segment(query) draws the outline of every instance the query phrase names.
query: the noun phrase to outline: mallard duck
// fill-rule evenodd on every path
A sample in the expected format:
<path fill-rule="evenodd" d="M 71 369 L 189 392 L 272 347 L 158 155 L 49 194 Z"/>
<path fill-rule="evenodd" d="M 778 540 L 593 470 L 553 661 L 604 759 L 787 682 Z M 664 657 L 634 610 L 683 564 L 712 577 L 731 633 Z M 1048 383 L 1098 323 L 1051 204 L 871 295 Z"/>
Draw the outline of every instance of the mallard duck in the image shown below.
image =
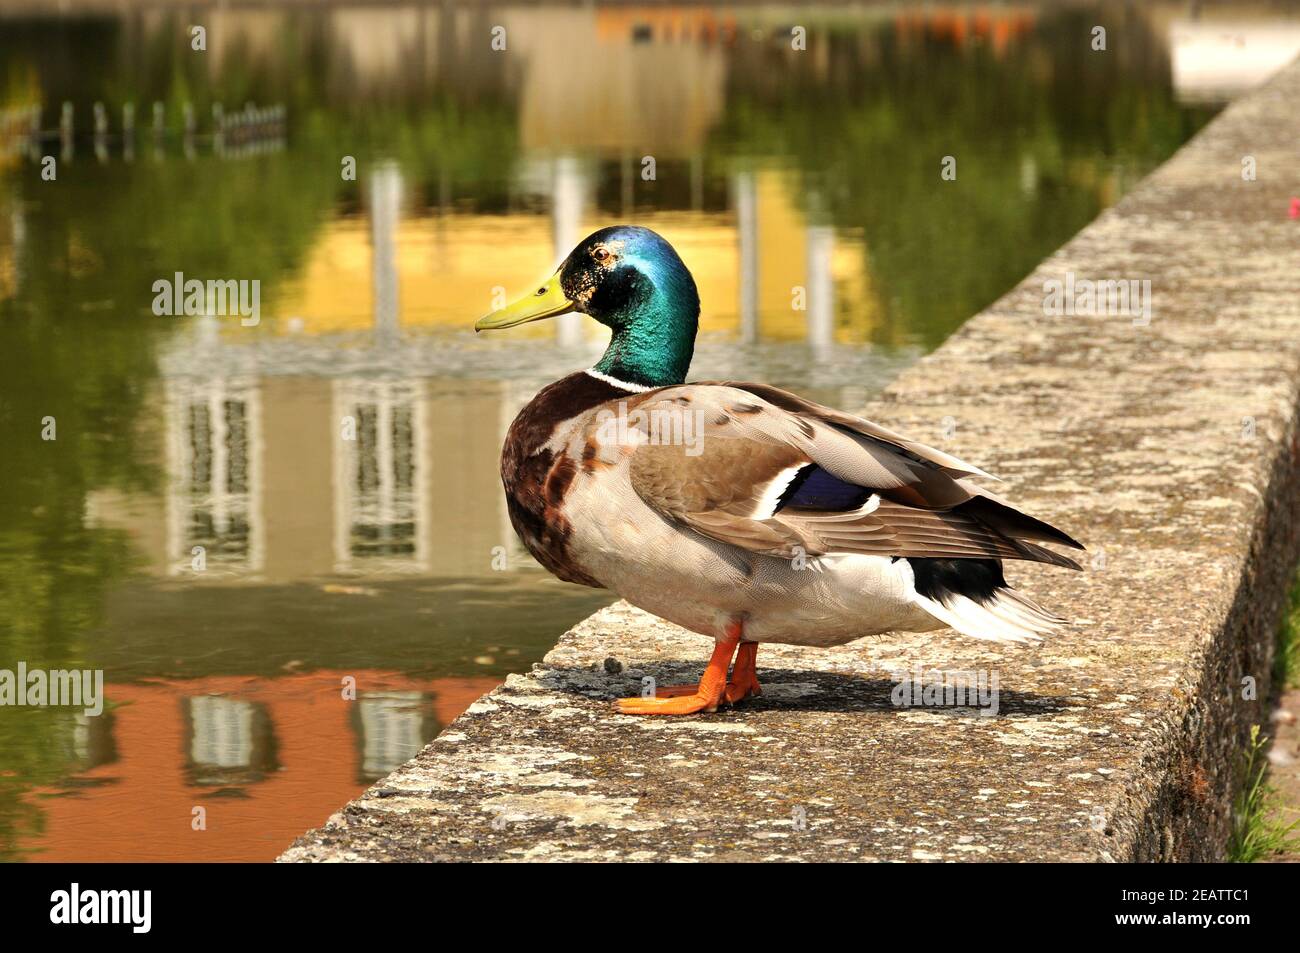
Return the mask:
<path fill-rule="evenodd" d="M 761 693 L 754 666 L 758 644 L 768 642 L 830 647 L 872 634 L 952 628 L 967 636 L 1000 642 L 1035 642 L 1065 622 L 1006 585 L 1001 560 L 1022 559 L 1078 569 L 1077 563 L 1039 544 L 1084 548 L 1069 535 L 1010 506 L 973 482 L 990 475 L 956 458 L 865 420 L 759 382 L 685 382 L 691 362 L 701 306 L 693 277 L 669 242 L 643 226 L 614 226 L 587 236 L 534 292 L 478 320 L 476 331 L 511 327 L 577 310 L 610 328 L 612 339 L 598 363 L 546 386 L 515 418 L 505 439 L 500 468 L 512 525 L 528 550 L 553 574 L 570 582 L 609 589 L 641 609 L 716 641 L 714 652 L 698 685 L 663 687 L 652 697 L 620 698 L 615 707 L 625 714 L 683 715 L 706 711 Z"/>

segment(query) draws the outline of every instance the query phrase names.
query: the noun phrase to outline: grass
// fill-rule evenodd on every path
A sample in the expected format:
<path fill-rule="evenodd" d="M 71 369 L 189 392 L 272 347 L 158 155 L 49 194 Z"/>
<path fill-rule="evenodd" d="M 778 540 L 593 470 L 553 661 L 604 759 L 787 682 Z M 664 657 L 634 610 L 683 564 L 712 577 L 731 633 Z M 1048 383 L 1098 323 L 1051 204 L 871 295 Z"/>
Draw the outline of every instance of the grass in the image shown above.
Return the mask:
<path fill-rule="evenodd" d="M 1298 573 L 1289 593 L 1281 627 L 1278 636 L 1278 643 L 1274 661 L 1273 683 L 1277 690 L 1300 687 L 1300 573 Z"/>
<path fill-rule="evenodd" d="M 1267 779 L 1267 736 L 1261 735 L 1259 725 L 1254 725 L 1251 730 L 1249 746 L 1245 754 L 1244 783 L 1233 804 L 1233 822 L 1228 851 L 1229 861 L 1244 863 L 1255 862 L 1278 854 L 1300 852 L 1300 817 L 1288 824 L 1278 818 L 1281 811 L 1297 806 L 1284 804 Z M 1274 662 L 1273 679 L 1274 690 L 1279 694 L 1286 689 L 1300 687 L 1300 573 L 1298 573 L 1289 593 L 1279 633 Z"/>
<path fill-rule="evenodd" d="M 1251 727 L 1250 743 L 1246 752 L 1245 781 L 1233 804 L 1233 823 L 1228 852 L 1228 861 L 1238 863 L 1251 863 L 1279 854 L 1300 850 L 1300 836 L 1295 833 L 1300 827 L 1300 818 L 1288 824 L 1274 818 L 1281 806 L 1277 793 L 1267 781 L 1267 760 L 1263 755 L 1267 747 L 1267 737 L 1260 734 L 1259 725 Z"/>

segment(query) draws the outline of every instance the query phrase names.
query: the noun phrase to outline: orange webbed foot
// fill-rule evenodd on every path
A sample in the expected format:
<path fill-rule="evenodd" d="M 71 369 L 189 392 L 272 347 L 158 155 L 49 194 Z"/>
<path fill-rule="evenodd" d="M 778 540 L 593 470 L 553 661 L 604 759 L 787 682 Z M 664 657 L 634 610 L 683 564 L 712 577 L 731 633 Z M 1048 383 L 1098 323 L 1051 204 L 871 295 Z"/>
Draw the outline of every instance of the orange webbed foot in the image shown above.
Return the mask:
<path fill-rule="evenodd" d="M 719 640 L 698 686 L 665 686 L 656 690 L 655 697 L 631 697 L 617 700 L 615 707 L 619 713 L 641 715 L 685 715 L 715 711 L 723 700 L 733 704 L 747 697 L 762 694 L 755 673 L 756 643 L 741 643 L 742 624 L 737 622 L 728 627 L 724 637 Z M 730 680 L 726 678 L 733 654 L 737 660 Z"/>
<path fill-rule="evenodd" d="M 617 711 L 622 714 L 651 715 L 685 715 L 716 711 L 719 700 L 698 694 L 693 690 L 692 694 L 679 697 L 647 698 L 635 697 L 619 699 L 616 703 Z"/>
<path fill-rule="evenodd" d="M 733 682 L 729 682 L 724 693 L 725 700 L 730 704 L 735 704 L 747 698 L 761 696 L 762 690 L 757 680 L 752 680 L 744 684 L 737 684 Z"/>

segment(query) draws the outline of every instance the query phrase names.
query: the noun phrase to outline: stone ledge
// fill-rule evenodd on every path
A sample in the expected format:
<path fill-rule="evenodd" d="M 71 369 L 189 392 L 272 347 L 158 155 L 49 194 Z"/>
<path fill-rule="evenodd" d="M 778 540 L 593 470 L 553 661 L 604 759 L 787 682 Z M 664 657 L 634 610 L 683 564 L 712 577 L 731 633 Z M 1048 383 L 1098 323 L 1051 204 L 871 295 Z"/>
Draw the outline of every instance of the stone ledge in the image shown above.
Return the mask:
<path fill-rule="evenodd" d="M 544 661 L 478 701 L 420 754 L 289 848 L 280 860 L 1215 860 L 1223 858 L 1241 746 L 1249 725 L 1267 719 L 1263 702 L 1242 700 L 1243 677 L 1256 678 L 1256 698 L 1267 699 L 1274 630 L 1300 543 L 1300 225 L 1286 216 L 1300 163 L 1300 64 L 1294 64 L 1263 88 L 1235 103 L 1144 182 L 934 353 L 903 374 L 868 411 L 872 418 L 957 454 L 1005 478 L 998 491 L 1084 540 L 1099 561 L 1085 573 L 1009 563 L 1011 582 L 1079 624 L 1036 649 L 990 646 L 946 632 L 867 639 L 831 651 L 763 645 L 758 660 L 766 695 L 735 710 L 682 719 L 649 720 L 611 714 L 609 698 L 636 692 L 643 674 L 664 683 L 697 679 L 710 643 L 620 603 L 566 633 Z M 1081 278 L 1151 278 L 1154 305 L 1150 325 L 1136 327 L 1129 317 L 1043 317 L 1044 282 L 1071 271 Z M 916 668 L 997 672 L 1001 692 L 996 717 L 956 707 L 895 708 L 890 695 L 900 674 Z M 1259 181 L 1241 181 L 1241 157 L 1257 158 Z M 958 423 L 952 440 L 941 437 L 945 416 Z"/>

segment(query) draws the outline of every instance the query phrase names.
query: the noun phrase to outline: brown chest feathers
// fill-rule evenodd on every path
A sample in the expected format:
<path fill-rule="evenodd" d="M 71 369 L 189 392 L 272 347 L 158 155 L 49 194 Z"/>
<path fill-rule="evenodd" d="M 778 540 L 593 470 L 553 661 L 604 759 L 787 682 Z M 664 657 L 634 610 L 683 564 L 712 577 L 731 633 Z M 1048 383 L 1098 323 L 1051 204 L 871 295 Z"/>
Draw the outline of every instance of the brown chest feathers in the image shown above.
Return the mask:
<path fill-rule="evenodd" d="M 561 511 L 565 496 L 583 461 L 570 458 L 563 448 L 548 447 L 557 426 L 607 400 L 628 396 L 627 392 L 580 371 L 543 388 L 520 412 L 508 430 L 502 453 L 501 472 L 511 524 L 531 554 L 547 569 L 562 580 L 602 589 L 602 585 L 580 569 L 568 549 L 573 528 Z"/>

